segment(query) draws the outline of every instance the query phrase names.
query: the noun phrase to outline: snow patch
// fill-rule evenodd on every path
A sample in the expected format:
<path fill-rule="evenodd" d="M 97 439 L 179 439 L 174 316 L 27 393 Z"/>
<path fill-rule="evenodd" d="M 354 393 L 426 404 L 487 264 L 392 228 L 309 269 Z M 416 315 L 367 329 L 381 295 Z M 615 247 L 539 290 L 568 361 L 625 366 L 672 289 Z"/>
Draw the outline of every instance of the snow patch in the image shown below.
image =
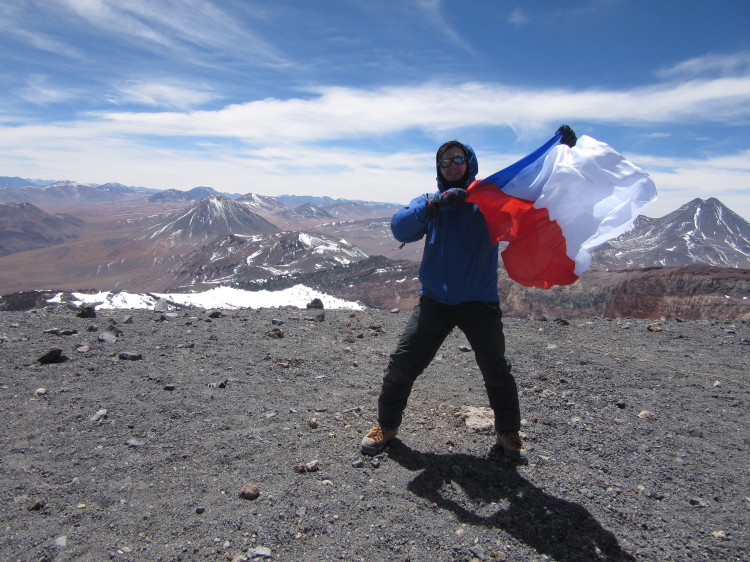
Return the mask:
<path fill-rule="evenodd" d="M 123 292 L 101 292 L 94 294 L 72 293 L 74 304 L 81 306 L 94 305 L 100 309 L 153 309 L 157 299 L 163 298 L 181 305 L 205 309 L 219 308 L 224 309 L 259 308 L 268 308 L 292 305 L 303 308 L 315 298 L 321 299 L 326 309 L 346 309 L 361 310 L 365 307 L 357 302 L 343 300 L 302 285 L 298 285 L 279 291 L 249 291 L 223 286 L 199 293 L 180 294 L 176 293 L 142 294 Z M 47 302 L 62 303 L 63 293 L 60 293 Z"/>

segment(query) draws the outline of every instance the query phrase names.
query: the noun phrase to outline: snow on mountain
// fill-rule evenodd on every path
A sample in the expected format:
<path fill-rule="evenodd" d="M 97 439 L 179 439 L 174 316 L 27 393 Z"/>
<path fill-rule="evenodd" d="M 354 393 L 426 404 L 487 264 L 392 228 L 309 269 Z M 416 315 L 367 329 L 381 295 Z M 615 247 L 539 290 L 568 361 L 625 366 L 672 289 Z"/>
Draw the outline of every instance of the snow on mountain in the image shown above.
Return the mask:
<path fill-rule="evenodd" d="M 201 186 L 186 191 L 175 189 L 164 190 L 149 196 L 147 199 L 148 202 L 156 203 L 163 202 L 190 201 L 199 200 L 212 195 L 220 195 L 214 188 Z"/>
<path fill-rule="evenodd" d="M 307 203 L 290 209 L 284 210 L 278 213 L 279 216 L 292 220 L 309 219 L 314 219 L 325 218 L 323 219 L 333 218 L 333 216 L 324 209 L 311 203 Z"/>
<path fill-rule="evenodd" d="M 190 244 L 202 241 L 208 241 L 219 236 L 234 234 L 255 234 L 275 232 L 279 229 L 256 213 L 252 212 L 247 206 L 225 196 L 219 195 L 214 195 L 197 201 L 194 205 L 168 215 L 165 220 L 147 230 L 147 239 L 168 238 L 174 243 Z"/>
<path fill-rule="evenodd" d="M 268 308 L 286 306 L 295 306 L 303 309 L 314 299 L 320 299 L 326 309 L 347 309 L 360 310 L 364 308 L 360 303 L 337 298 L 300 284 L 290 288 L 278 291 L 247 291 L 224 286 L 214 288 L 207 291 L 195 293 L 170 293 L 150 294 L 106 291 L 92 294 L 75 292 L 69 294 L 59 293 L 47 302 L 54 303 L 69 302 L 78 306 L 94 306 L 98 309 L 154 309 L 157 302 L 161 299 L 178 305 L 206 309 Z"/>
<path fill-rule="evenodd" d="M 278 232 L 255 235 L 231 235 L 217 238 L 188 254 L 177 259 L 169 269 L 177 287 L 204 287 L 211 284 L 234 283 L 266 279 L 278 275 L 309 273 L 365 259 L 367 255 L 358 248 L 343 240 L 339 240 L 323 235 L 316 235 L 300 232 Z"/>
<path fill-rule="evenodd" d="M 252 193 L 246 193 L 235 200 L 248 206 L 249 209 L 263 216 L 269 213 L 279 213 L 287 209 L 287 205 L 273 197 L 260 195 Z"/>
<path fill-rule="evenodd" d="M 0 188 L 15 187 L 20 187 L 35 186 L 44 184 L 45 182 L 38 180 L 34 180 L 22 178 L 16 176 L 12 177 L 4 176 L 0 176 Z"/>
<path fill-rule="evenodd" d="M 118 183 L 93 184 L 62 180 L 39 186 L 35 185 L 0 187 L 0 201 L 19 201 L 39 204 L 68 203 L 93 203 L 142 199 L 151 190 L 126 186 Z"/>
<path fill-rule="evenodd" d="M 732 211 L 715 198 L 695 199 L 669 214 L 657 219 L 640 216 L 622 236 L 601 246 L 592 253 L 594 264 L 614 268 L 641 268 L 659 266 L 682 266 L 700 264 L 734 268 L 750 269 L 750 223 Z"/>

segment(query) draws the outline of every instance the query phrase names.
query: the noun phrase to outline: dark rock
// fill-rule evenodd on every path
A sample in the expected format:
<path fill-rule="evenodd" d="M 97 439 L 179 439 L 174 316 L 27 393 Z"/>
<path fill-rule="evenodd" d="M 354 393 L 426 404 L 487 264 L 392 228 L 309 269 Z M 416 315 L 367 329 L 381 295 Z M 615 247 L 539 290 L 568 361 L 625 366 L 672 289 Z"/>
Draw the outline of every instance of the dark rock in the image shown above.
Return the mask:
<path fill-rule="evenodd" d="M 239 494 L 240 498 L 248 500 L 253 500 L 257 499 L 260 495 L 260 489 L 258 485 L 253 483 L 248 483 L 244 485 Z"/>
<path fill-rule="evenodd" d="M 51 348 L 36 360 L 41 364 L 45 364 L 60 363 L 66 361 L 68 358 L 63 355 L 63 351 L 58 348 Z"/>
<path fill-rule="evenodd" d="M 43 509 L 46 505 L 46 500 L 42 499 L 36 499 L 33 503 L 28 506 L 27 509 L 29 511 L 39 511 Z"/>
<path fill-rule="evenodd" d="M 305 320 L 317 322 L 323 322 L 325 319 L 325 312 L 320 312 L 310 317 L 306 317 Z"/>
<path fill-rule="evenodd" d="M 94 307 L 92 306 L 85 306 L 77 315 L 78 317 L 83 318 L 96 318 L 96 312 Z"/>
<path fill-rule="evenodd" d="M 312 301 L 307 304 L 307 308 L 310 309 L 323 309 L 324 307 L 322 300 L 318 298 L 314 298 Z"/>

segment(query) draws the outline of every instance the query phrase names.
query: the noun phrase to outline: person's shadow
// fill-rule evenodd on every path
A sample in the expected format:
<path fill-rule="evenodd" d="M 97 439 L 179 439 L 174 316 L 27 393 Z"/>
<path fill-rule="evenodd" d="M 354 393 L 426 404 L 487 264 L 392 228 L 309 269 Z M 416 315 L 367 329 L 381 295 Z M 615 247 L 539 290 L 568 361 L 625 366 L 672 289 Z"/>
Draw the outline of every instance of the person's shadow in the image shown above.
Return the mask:
<path fill-rule="evenodd" d="M 521 476 L 511 462 L 493 455 L 484 458 L 458 453 L 424 453 L 411 449 L 398 439 L 394 439 L 388 449 L 389 458 L 411 471 L 421 471 L 407 486 L 410 491 L 441 508 L 452 511 L 460 522 L 473 525 L 499 528 L 539 552 L 559 561 L 634 560 L 633 556 L 622 549 L 613 533 L 603 528 L 589 512 L 579 504 L 554 497 L 535 486 Z M 463 494 L 457 493 L 456 485 L 463 490 Z"/>

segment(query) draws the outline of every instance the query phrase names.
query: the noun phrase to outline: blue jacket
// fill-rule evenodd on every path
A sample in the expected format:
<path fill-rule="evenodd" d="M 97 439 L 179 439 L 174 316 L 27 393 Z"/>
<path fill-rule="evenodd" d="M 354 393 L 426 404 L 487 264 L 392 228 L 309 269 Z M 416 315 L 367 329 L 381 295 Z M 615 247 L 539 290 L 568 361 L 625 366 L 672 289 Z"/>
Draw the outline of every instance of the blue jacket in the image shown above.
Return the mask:
<path fill-rule="evenodd" d="M 498 302 L 498 245 L 491 243 L 485 220 L 477 206 L 471 203 L 465 203 L 457 210 L 444 207 L 434 219 L 428 219 L 428 200 L 438 192 L 419 196 L 392 216 L 391 227 L 394 237 L 402 243 L 414 242 L 426 237 L 419 278 L 422 285 L 420 294 L 443 303 L 451 305 L 467 302 Z M 469 175 L 466 186 L 473 182 L 478 171 L 476 155 L 471 147 L 464 145 L 469 155 Z M 439 170 L 437 170 L 437 182 L 439 192 L 445 191 Z"/>

